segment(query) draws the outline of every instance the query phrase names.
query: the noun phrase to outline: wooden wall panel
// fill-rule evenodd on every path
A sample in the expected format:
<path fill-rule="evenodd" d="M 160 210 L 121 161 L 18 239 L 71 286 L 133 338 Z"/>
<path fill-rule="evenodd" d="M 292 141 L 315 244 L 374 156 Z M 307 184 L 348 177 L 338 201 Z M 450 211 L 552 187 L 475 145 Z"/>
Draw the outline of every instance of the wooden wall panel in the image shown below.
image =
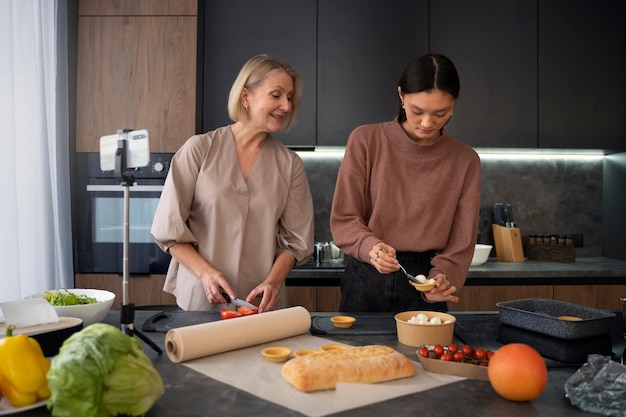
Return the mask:
<path fill-rule="evenodd" d="M 560 285 L 554 287 L 554 299 L 594 308 L 614 310 L 618 311 L 623 309 L 620 297 L 626 296 L 626 284 L 624 285 Z"/>
<path fill-rule="evenodd" d="M 295 287 L 288 286 L 286 289 L 286 298 L 287 296 L 286 305 L 288 307 L 299 306 L 303 306 L 309 311 L 316 311 L 317 293 L 317 287 L 311 286 L 299 286 Z"/>
<path fill-rule="evenodd" d="M 188 15 L 197 15 L 198 5 L 198 0 L 79 0 L 79 16 L 88 15 Z"/>
<path fill-rule="evenodd" d="M 339 287 L 317 287 L 317 311 L 322 312 L 338 312 L 339 310 L 341 299 L 341 292 Z"/>
<path fill-rule="evenodd" d="M 135 304 L 136 307 L 159 305 L 176 305 L 175 298 L 170 294 L 163 292 L 163 287 L 165 275 L 133 276 L 129 277 L 129 302 Z M 122 277 L 117 274 L 77 274 L 75 278 L 75 288 L 87 288 L 102 289 L 110 291 L 116 294 L 116 298 L 112 307 L 113 310 L 119 310 L 123 301 L 122 282 Z"/>
<path fill-rule="evenodd" d="M 120 128 L 149 129 L 151 152 L 175 152 L 185 140 L 195 133 L 196 105 L 196 40 L 197 17 L 168 16 L 164 17 L 80 17 L 79 22 L 77 85 L 77 113 L 76 152 L 99 152 L 99 141 L 101 136 L 114 133 Z"/>
<path fill-rule="evenodd" d="M 457 293 L 460 298 L 459 303 L 448 303 L 450 311 L 498 311 L 497 302 L 528 298 L 546 298 L 551 299 L 553 296 L 553 286 L 547 285 L 543 286 L 465 286 Z"/>

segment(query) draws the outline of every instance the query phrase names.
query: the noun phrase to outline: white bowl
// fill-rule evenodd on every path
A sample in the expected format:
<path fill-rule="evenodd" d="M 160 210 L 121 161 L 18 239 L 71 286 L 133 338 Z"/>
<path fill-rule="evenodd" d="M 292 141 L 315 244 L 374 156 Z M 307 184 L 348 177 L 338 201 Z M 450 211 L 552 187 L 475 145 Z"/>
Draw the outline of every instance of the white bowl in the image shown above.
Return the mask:
<path fill-rule="evenodd" d="M 475 249 L 471 263 L 471 265 L 479 265 L 483 264 L 487 261 L 493 246 L 484 244 L 476 244 Z"/>
<path fill-rule="evenodd" d="M 95 298 L 97 303 L 68 306 L 53 306 L 59 317 L 73 317 L 82 319 L 84 328 L 94 323 L 100 322 L 108 313 L 115 299 L 115 294 L 106 290 L 92 289 L 67 289 L 67 291 L 80 295 L 84 295 Z M 43 298 L 47 293 L 44 292 L 28 296 L 28 298 Z M 49 290 L 53 293 L 57 290 Z"/>

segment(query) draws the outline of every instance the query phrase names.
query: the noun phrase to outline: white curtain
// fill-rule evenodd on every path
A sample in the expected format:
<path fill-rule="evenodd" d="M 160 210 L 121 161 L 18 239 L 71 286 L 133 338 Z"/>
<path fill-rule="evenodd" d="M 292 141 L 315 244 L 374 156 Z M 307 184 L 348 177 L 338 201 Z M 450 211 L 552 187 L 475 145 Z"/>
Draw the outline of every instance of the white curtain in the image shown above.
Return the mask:
<path fill-rule="evenodd" d="M 73 288 L 73 280 L 70 199 L 68 98 L 67 8 L 64 0 L 0 0 L 0 190 L 0 302 L 20 299 L 31 294 L 54 288 Z"/>

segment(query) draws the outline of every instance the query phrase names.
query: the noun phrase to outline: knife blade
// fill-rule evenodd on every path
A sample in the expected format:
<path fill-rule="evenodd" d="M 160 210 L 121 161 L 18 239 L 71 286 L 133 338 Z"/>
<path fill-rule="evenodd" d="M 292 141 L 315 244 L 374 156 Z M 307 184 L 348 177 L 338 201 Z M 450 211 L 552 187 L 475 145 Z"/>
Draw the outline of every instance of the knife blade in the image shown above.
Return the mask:
<path fill-rule="evenodd" d="M 231 303 L 236 305 L 253 309 L 258 309 L 258 307 L 244 300 L 238 298 L 232 299 L 220 286 L 220 292 L 226 300 L 229 305 Z"/>

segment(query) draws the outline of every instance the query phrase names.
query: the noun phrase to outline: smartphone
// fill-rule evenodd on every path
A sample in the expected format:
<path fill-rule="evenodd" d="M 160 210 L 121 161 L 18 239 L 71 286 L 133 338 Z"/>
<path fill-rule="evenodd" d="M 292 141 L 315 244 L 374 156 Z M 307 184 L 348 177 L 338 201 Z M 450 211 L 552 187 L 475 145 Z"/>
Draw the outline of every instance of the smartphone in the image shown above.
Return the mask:
<path fill-rule="evenodd" d="M 100 138 L 100 162 L 102 171 L 114 171 L 115 167 L 117 150 L 120 146 L 119 141 L 125 141 L 126 146 L 126 169 L 138 168 L 146 166 L 150 164 L 149 133 L 145 128 L 140 130 L 122 131 L 115 134 L 104 136 Z"/>

